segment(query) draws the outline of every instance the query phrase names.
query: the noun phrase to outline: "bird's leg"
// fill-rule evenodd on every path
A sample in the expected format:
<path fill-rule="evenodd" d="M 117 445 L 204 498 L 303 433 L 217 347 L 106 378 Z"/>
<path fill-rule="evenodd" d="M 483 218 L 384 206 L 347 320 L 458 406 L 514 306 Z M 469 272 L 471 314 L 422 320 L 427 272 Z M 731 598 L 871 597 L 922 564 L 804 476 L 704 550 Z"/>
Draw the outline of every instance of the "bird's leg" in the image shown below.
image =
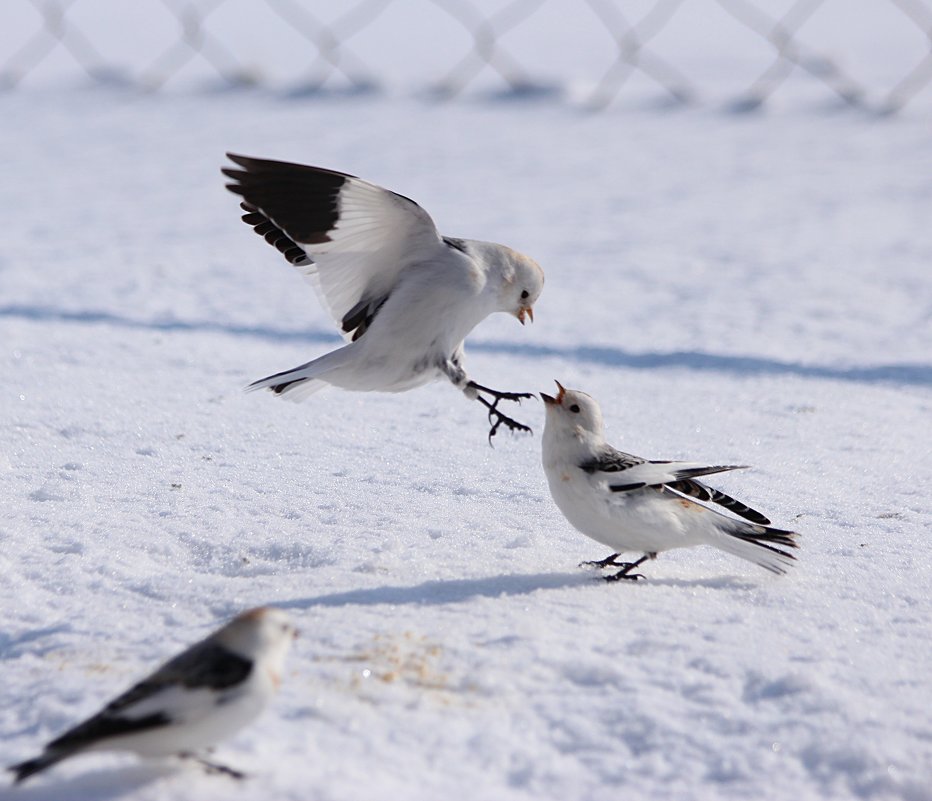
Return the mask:
<path fill-rule="evenodd" d="M 492 439 L 502 425 L 513 431 L 519 431 L 533 433 L 531 428 L 517 421 L 498 410 L 497 405 L 502 400 L 519 401 L 523 398 L 535 397 L 530 393 L 512 393 L 493 390 L 469 380 L 460 363 L 460 352 L 445 360 L 438 365 L 440 369 L 468 398 L 477 400 L 486 407 L 491 428 L 488 435 L 490 446 Z M 491 402 L 479 393 L 483 393 L 493 396 Z"/>
<path fill-rule="evenodd" d="M 510 431 L 520 431 L 529 433 L 533 433 L 531 428 L 498 411 L 496 407 L 499 399 L 490 402 L 480 395 L 475 398 L 488 409 L 488 419 L 492 425 L 488 437 L 490 446 L 492 441 L 500 426 L 504 424 Z"/>
<path fill-rule="evenodd" d="M 495 400 L 493 406 L 501 400 L 506 400 L 520 403 L 522 399 L 535 397 L 533 393 L 522 393 L 498 391 L 478 384 L 471 380 L 466 384 L 467 388 L 492 396 Z"/>
<path fill-rule="evenodd" d="M 579 566 L 592 566 L 600 568 L 603 568 L 611 566 L 618 566 L 630 563 L 619 563 L 615 561 L 620 555 L 619 553 L 614 553 L 601 560 L 585 561 L 579 563 Z"/>
<path fill-rule="evenodd" d="M 501 425 L 505 425 L 509 430 L 533 433 L 531 428 L 517 421 L 498 410 L 498 403 L 502 400 L 514 401 L 520 403 L 521 399 L 535 397 L 530 393 L 503 392 L 484 387 L 471 380 L 466 383 L 463 391 L 474 397 L 487 408 L 488 418 L 492 426 L 489 433 L 489 445 Z M 493 400 L 489 402 L 480 392 L 492 396 Z"/>
<path fill-rule="evenodd" d="M 194 761 L 204 768 L 207 773 L 213 775 L 225 775 L 237 780 L 242 780 L 246 778 L 246 774 L 224 765 L 212 761 L 198 755 L 186 752 L 179 755 L 182 759 L 189 759 Z"/>
<path fill-rule="evenodd" d="M 656 558 L 656 553 L 650 553 L 643 556 L 635 562 L 621 563 L 614 563 L 624 567 L 617 573 L 603 577 L 604 580 L 614 582 L 622 580 L 631 580 L 635 581 L 640 578 L 645 577 L 639 574 L 629 572 L 649 559 Z"/>

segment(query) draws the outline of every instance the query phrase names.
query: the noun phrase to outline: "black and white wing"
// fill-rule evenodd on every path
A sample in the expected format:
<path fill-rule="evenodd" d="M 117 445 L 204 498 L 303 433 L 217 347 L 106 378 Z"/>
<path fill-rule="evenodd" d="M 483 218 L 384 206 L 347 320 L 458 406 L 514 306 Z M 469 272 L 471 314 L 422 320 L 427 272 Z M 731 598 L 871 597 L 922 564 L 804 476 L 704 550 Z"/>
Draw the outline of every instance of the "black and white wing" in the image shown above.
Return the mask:
<path fill-rule="evenodd" d="M 701 476 L 743 468 L 747 466 L 729 465 L 710 466 L 697 462 L 673 461 L 651 461 L 607 447 L 593 458 L 579 464 L 580 468 L 597 480 L 607 482 L 608 488 L 613 492 L 624 492 L 649 487 L 667 485 Z"/>
<path fill-rule="evenodd" d="M 223 168 L 222 172 L 233 181 L 226 188 L 242 197 L 243 220 L 277 249 L 314 285 L 326 306 L 345 334 L 360 337 L 394 288 L 402 270 L 410 264 L 430 259 L 448 248 L 428 214 L 412 200 L 348 174 L 310 166 L 227 154 L 241 169 Z"/>
<path fill-rule="evenodd" d="M 649 487 L 663 486 L 698 500 L 717 504 L 737 515 L 759 525 L 769 526 L 772 522 L 763 514 L 726 494 L 699 481 L 695 477 L 745 468 L 747 466 L 729 465 L 708 466 L 701 463 L 666 461 L 651 461 L 607 447 L 604 451 L 578 466 L 597 480 L 604 483 L 611 492 L 622 493 Z"/>
<path fill-rule="evenodd" d="M 620 492 L 621 488 L 638 489 L 647 485 L 644 480 L 636 478 L 628 481 L 633 469 L 648 463 L 645 459 L 634 455 L 622 452 L 607 446 L 594 457 L 579 464 L 580 469 L 593 476 L 608 480 L 619 487 Z M 617 476 L 613 474 L 625 474 Z"/>
<path fill-rule="evenodd" d="M 66 732 L 48 745 L 46 749 L 81 749 L 101 740 L 171 725 L 199 718 L 211 711 L 225 694 L 235 695 L 253 669 L 253 662 L 242 657 L 215 643 L 202 642 L 185 651 L 112 701 L 96 715 Z"/>
<path fill-rule="evenodd" d="M 668 488 L 701 501 L 710 502 L 719 505 L 737 515 L 759 525 L 770 526 L 772 521 L 760 512 L 724 493 L 708 486 L 703 483 L 693 479 L 686 479 L 666 484 Z"/>

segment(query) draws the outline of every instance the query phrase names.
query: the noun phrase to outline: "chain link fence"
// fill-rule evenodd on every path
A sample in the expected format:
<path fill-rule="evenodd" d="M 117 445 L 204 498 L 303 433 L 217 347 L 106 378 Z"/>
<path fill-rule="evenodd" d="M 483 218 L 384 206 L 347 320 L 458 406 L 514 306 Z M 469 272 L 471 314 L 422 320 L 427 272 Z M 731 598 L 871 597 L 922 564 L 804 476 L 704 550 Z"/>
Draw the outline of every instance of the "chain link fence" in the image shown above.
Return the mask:
<path fill-rule="evenodd" d="M 404 63 L 407 76 L 398 82 L 440 101 L 490 87 L 498 97 L 551 98 L 598 110 L 648 90 L 673 105 L 721 103 L 734 110 L 756 110 L 801 80 L 842 104 L 876 114 L 891 114 L 927 96 L 932 77 L 932 11 L 925 0 L 646 0 L 508 0 L 496 3 L 477 0 L 359 0 L 351 4 L 288 0 L 5 0 L 5 31 L 0 37 L 0 90 L 27 87 L 41 76 L 81 73 L 94 82 L 145 91 L 168 89 L 196 73 L 227 87 L 256 87 L 287 94 L 390 92 L 392 68 Z M 861 60 L 838 54 L 846 30 L 854 30 L 861 46 Z M 715 90 L 726 84 L 725 96 L 715 99 Z"/>

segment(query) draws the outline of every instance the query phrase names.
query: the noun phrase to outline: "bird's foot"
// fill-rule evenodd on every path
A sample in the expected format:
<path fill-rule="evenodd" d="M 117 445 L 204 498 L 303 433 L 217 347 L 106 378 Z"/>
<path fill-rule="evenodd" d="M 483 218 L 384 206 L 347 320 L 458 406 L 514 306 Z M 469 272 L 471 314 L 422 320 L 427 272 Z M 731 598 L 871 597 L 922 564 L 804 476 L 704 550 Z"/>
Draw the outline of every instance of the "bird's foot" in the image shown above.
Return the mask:
<path fill-rule="evenodd" d="M 606 581 L 613 582 L 624 580 L 630 580 L 635 581 L 644 577 L 644 575 L 630 572 L 649 559 L 656 558 L 656 553 L 649 553 L 634 562 L 619 562 L 609 563 L 623 568 L 617 573 L 602 578 Z M 611 558 L 617 557 L 619 554 L 614 554 Z"/>
<path fill-rule="evenodd" d="M 639 579 L 646 578 L 641 574 L 627 572 L 633 567 L 633 563 L 629 563 L 629 566 L 617 573 L 607 576 L 602 577 L 603 580 L 609 582 L 615 582 L 625 580 L 635 581 Z"/>
<path fill-rule="evenodd" d="M 236 780 L 245 780 L 246 774 L 224 765 L 201 759 L 200 762 L 207 772 L 212 775 L 225 775 Z"/>
<path fill-rule="evenodd" d="M 519 403 L 523 399 L 535 398 L 534 393 L 505 392 L 496 390 L 480 385 L 473 381 L 469 381 L 467 387 L 481 393 L 491 396 L 494 400 L 493 407 L 499 400 L 505 400 Z"/>
<path fill-rule="evenodd" d="M 506 415 L 497 409 L 497 404 L 502 398 L 496 397 L 494 401 L 489 401 L 480 395 L 476 399 L 487 408 L 488 419 L 491 425 L 488 437 L 490 445 L 499 428 L 503 425 L 514 433 L 516 431 L 529 433 L 533 433 L 531 428 L 521 423 Z M 523 393 L 505 393 L 515 395 L 530 396 Z"/>
<path fill-rule="evenodd" d="M 237 780 L 243 780 L 247 778 L 246 774 L 224 765 L 193 754 L 186 753 L 181 755 L 181 758 L 195 760 L 209 775 L 224 775 Z"/>
<path fill-rule="evenodd" d="M 614 561 L 619 557 L 620 553 L 614 553 L 601 560 L 584 561 L 578 564 L 580 567 L 585 566 L 591 566 L 601 568 L 613 566 L 623 566 L 631 563 L 621 563 Z"/>

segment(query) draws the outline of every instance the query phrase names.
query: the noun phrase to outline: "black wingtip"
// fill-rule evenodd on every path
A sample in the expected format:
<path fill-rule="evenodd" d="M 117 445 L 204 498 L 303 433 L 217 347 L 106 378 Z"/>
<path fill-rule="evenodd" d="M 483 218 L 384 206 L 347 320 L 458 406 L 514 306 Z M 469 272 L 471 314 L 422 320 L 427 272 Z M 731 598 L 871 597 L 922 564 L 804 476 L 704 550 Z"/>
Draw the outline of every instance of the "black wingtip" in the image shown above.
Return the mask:
<path fill-rule="evenodd" d="M 748 469 L 748 465 L 717 465 L 713 466 L 696 468 L 688 468 L 674 471 L 678 478 L 684 479 L 693 478 L 741 469 Z M 661 461 L 656 463 L 661 464 L 670 463 Z"/>
<path fill-rule="evenodd" d="M 226 152 L 226 157 L 241 167 L 248 168 L 250 162 L 254 161 L 255 159 L 230 152 Z"/>
<path fill-rule="evenodd" d="M 13 784 L 15 786 L 20 784 L 30 777 L 48 768 L 58 760 L 44 755 L 24 762 L 13 765 L 6 769 L 14 775 Z"/>
<path fill-rule="evenodd" d="M 798 532 L 768 527 L 763 527 L 755 531 L 747 531 L 740 523 L 738 528 L 729 532 L 733 536 L 769 550 L 773 551 L 791 559 L 797 559 L 794 555 L 786 552 L 775 546 L 779 546 L 787 548 L 798 549 L 799 545 L 796 539 L 800 536 Z"/>

